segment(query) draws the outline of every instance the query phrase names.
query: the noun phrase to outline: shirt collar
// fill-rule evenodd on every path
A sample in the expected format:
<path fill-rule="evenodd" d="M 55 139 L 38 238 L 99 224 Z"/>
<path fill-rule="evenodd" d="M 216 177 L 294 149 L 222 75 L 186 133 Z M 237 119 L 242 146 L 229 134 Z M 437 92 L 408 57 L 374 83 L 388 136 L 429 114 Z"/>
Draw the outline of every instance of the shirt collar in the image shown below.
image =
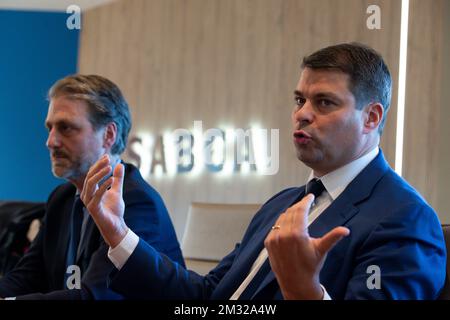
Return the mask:
<path fill-rule="evenodd" d="M 377 146 L 366 154 L 359 158 L 329 173 L 321 177 L 320 179 L 324 185 L 326 190 L 334 201 L 345 189 L 356 176 L 378 155 L 379 151 L 379 147 Z M 307 182 L 315 178 L 312 170 Z"/>

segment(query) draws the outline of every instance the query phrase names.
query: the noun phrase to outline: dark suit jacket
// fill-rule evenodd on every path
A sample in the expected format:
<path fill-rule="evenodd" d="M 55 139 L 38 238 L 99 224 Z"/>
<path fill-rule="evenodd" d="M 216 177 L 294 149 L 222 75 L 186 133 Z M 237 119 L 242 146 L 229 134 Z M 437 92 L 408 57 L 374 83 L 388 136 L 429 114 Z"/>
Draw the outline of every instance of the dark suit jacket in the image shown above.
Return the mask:
<path fill-rule="evenodd" d="M 107 276 L 114 268 L 107 256 L 108 248 L 91 217 L 89 217 L 77 264 L 81 269 L 81 289 L 64 290 L 64 276 L 70 229 L 70 217 L 76 189 L 72 184 L 66 183 L 56 188 L 49 197 L 46 206 L 46 214 L 42 226 L 38 235 L 28 251 L 13 270 L 0 280 L 0 297 L 16 296 L 20 299 L 111 299 L 123 298 L 121 296 L 107 288 L 106 282 Z M 138 236 L 183 266 L 184 263 L 174 229 L 163 201 L 157 192 L 143 180 L 138 170 L 130 164 L 126 164 L 123 192 L 123 196 L 125 204 L 125 213 L 124 218 L 127 224 Z"/>
<path fill-rule="evenodd" d="M 390 169 L 381 152 L 378 156 L 352 181 L 341 195 L 310 225 L 309 232 L 312 237 L 320 237 L 336 226 L 347 226 L 351 231 L 350 235 L 337 244 L 329 253 L 320 274 L 320 281 L 333 299 L 435 299 L 444 284 L 446 260 L 445 244 L 440 223 L 435 213 L 412 187 Z M 122 270 L 111 273 L 110 284 L 113 289 L 131 298 L 223 299 L 229 299 L 248 274 L 253 263 L 263 248 L 263 242 L 279 215 L 304 196 L 304 187 L 284 190 L 270 199 L 253 218 L 240 244 L 207 275 L 203 277 L 182 268 L 168 258 L 158 254 L 153 247 L 141 240 Z M 258 285 L 257 290 L 248 298 L 255 299 L 283 299 L 282 295 L 273 273 L 270 269 Z M 369 267 L 378 266 L 381 273 L 381 289 L 375 289 L 367 285 L 375 283 L 370 277 L 374 274 Z"/>

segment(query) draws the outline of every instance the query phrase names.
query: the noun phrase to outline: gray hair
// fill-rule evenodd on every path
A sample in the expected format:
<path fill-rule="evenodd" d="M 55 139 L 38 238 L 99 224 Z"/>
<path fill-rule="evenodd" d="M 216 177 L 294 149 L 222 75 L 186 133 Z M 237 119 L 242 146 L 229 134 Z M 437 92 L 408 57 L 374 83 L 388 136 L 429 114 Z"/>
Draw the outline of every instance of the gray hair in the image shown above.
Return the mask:
<path fill-rule="evenodd" d="M 131 127 L 131 118 L 128 105 L 117 85 L 105 78 L 98 75 L 85 75 L 75 74 L 59 80 L 49 89 L 48 96 L 48 100 L 60 96 L 64 96 L 70 99 L 85 101 L 87 103 L 89 112 L 89 120 L 96 131 L 104 127 L 109 123 L 114 122 L 117 128 L 117 135 L 116 140 L 111 149 L 111 154 L 120 154 L 126 149 L 127 140 Z"/>

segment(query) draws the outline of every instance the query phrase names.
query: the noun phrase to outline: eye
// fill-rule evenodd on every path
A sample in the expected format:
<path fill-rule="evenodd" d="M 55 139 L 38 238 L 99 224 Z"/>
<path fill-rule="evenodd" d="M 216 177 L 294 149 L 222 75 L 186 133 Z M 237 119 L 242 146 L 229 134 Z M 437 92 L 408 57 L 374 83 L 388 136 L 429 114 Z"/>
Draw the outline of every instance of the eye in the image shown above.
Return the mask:
<path fill-rule="evenodd" d="M 58 128 L 59 131 L 63 134 L 70 134 L 74 128 L 72 126 L 65 124 L 61 124 Z"/>
<path fill-rule="evenodd" d="M 335 104 L 333 101 L 326 99 L 322 99 L 318 100 L 318 106 L 323 107 L 328 107 Z"/>
<path fill-rule="evenodd" d="M 295 96 L 295 102 L 297 106 L 303 106 L 306 101 L 307 100 L 302 97 L 297 96 L 296 98 Z"/>

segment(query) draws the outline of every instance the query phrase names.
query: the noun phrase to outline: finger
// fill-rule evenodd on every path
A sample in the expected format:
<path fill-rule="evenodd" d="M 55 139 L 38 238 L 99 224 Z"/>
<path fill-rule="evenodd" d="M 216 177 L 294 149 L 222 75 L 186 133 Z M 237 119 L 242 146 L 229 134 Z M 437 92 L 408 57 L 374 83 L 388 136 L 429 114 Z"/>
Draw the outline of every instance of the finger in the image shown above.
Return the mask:
<path fill-rule="evenodd" d="M 287 212 L 282 212 L 284 213 L 281 213 L 272 227 L 271 231 L 277 231 L 281 230 L 281 228 L 286 222 L 286 218 Z"/>
<path fill-rule="evenodd" d="M 112 169 L 109 165 L 107 167 L 103 168 L 98 172 L 87 180 L 83 189 L 84 196 L 87 201 L 92 198 L 94 194 L 98 187 L 98 183 L 108 175 L 109 175 Z"/>
<path fill-rule="evenodd" d="M 279 233 L 281 229 L 282 224 L 284 224 L 284 220 L 286 215 L 285 211 L 284 213 L 281 213 L 272 227 L 265 239 L 264 244 L 266 248 L 267 249 L 271 248 L 274 243 L 278 241 L 279 235 Z"/>
<path fill-rule="evenodd" d="M 272 230 L 272 232 L 269 232 L 265 240 L 264 241 L 264 245 L 270 256 L 273 253 L 271 252 L 276 252 L 276 249 L 275 249 L 278 243 L 279 235 L 279 230 Z"/>
<path fill-rule="evenodd" d="M 91 166 L 86 175 L 83 185 L 83 190 L 87 189 L 85 187 L 89 179 L 94 175 L 100 170 L 104 167 L 109 164 L 109 156 L 106 154 L 104 154 L 95 164 Z M 82 191 L 81 196 L 83 196 L 83 192 Z"/>
<path fill-rule="evenodd" d="M 290 208 L 297 209 L 299 208 L 305 210 L 309 210 L 312 205 L 314 201 L 314 195 L 310 193 L 311 194 L 308 194 L 304 197 L 298 202 Z"/>
<path fill-rule="evenodd" d="M 274 240 L 274 234 L 273 232 L 269 232 L 264 241 L 264 244 L 265 248 L 269 251 L 267 252 L 270 253 L 271 247 Z"/>
<path fill-rule="evenodd" d="M 97 172 L 107 165 L 111 164 L 110 163 L 109 155 L 105 154 L 93 165 L 92 165 L 88 172 L 86 176 L 86 178 L 89 178 L 93 176 Z"/>
<path fill-rule="evenodd" d="M 350 234 L 350 230 L 348 228 L 344 227 L 336 227 L 321 238 L 319 240 L 318 248 L 319 252 L 323 255 L 325 254 L 333 248 L 342 238 L 347 236 Z"/>
<path fill-rule="evenodd" d="M 304 197 L 292 207 L 293 211 L 293 225 L 301 231 L 307 230 L 308 224 L 308 216 L 312 205 L 314 201 L 314 196 L 313 194 L 309 194 Z"/>
<path fill-rule="evenodd" d="M 297 226 L 293 224 L 294 220 L 295 212 L 294 206 L 288 208 L 284 214 L 283 212 L 283 221 L 282 219 L 283 227 L 283 232 L 292 232 L 295 228 L 296 230 Z"/>
<path fill-rule="evenodd" d="M 123 188 L 123 184 L 125 172 L 123 164 L 120 163 L 116 165 L 113 175 L 115 179 L 112 185 L 112 189 L 116 190 L 119 194 L 121 196 L 122 196 Z"/>
<path fill-rule="evenodd" d="M 94 208 L 98 207 L 101 200 L 106 191 L 107 191 L 114 181 L 114 177 L 110 177 L 100 186 L 93 196 L 91 200 L 88 204 L 88 209 L 91 214 L 91 216 L 93 212 L 90 211 L 89 208 L 96 207 Z"/>

